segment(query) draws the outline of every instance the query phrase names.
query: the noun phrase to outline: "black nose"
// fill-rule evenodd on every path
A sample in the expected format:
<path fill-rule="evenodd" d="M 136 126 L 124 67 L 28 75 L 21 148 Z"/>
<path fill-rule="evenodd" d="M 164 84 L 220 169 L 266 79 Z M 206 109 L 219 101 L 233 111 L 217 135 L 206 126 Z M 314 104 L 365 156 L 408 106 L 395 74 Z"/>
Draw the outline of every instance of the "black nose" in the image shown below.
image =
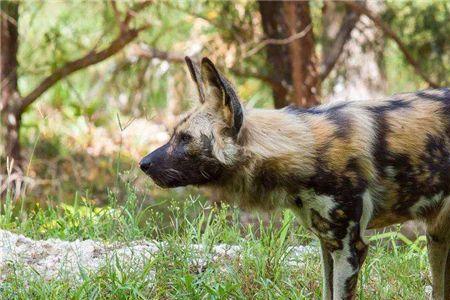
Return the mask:
<path fill-rule="evenodd" d="M 144 171 L 146 174 L 151 176 L 157 174 L 161 172 L 161 168 L 164 167 L 165 163 L 164 163 L 167 159 L 167 150 L 169 146 L 168 142 L 166 144 L 160 147 L 147 155 L 140 161 L 139 165 L 142 171 Z"/>
<path fill-rule="evenodd" d="M 151 158 L 150 155 L 148 155 L 142 159 L 139 163 L 139 165 L 142 171 L 144 171 L 146 174 L 151 168 L 153 163 Z"/>

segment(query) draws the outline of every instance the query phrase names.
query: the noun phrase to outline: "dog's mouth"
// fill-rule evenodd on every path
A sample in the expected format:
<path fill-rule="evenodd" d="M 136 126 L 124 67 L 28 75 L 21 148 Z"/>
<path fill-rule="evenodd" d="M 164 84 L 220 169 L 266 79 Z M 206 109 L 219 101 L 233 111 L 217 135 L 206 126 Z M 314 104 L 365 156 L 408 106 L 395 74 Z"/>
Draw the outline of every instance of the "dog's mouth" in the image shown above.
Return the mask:
<path fill-rule="evenodd" d="M 187 174 L 185 174 L 180 171 L 172 169 L 164 170 L 157 173 L 150 172 L 144 171 L 146 175 L 150 177 L 156 185 L 162 188 L 173 188 L 186 186 L 190 185 L 201 186 L 215 181 L 219 176 L 212 176 L 204 172 L 190 172 Z"/>
<path fill-rule="evenodd" d="M 160 187 L 165 189 L 169 188 L 173 188 L 180 187 L 188 185 L 187 183 L 184 183 L 180 181 L 174 180 L 166 180 L 154 178 L 151 177 L 155 184 Z"/>
<path fill-rule="evenodd" d="M 179 171 L 172 169 L 166 169 L 168 170 L 163 170 L 157 173 L 155 173 L 148 171 L 149 170 L 144 171 L 146 175 L 150 177 L 156 185 L 162 188 L 172 188 L 189 185 L 189 183 Z"/>

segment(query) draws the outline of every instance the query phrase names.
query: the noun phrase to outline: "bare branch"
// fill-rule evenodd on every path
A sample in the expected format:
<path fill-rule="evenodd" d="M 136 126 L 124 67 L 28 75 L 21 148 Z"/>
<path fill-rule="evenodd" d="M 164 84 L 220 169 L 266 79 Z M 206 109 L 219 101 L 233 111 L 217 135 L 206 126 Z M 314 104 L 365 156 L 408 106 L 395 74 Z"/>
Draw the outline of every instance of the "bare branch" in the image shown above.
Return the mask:
<path fill-rule="evenodd" d="M 342 24 L 334 40 L 329 48 L 330 50 L 326 56 L 324 55 L 319 76 L 322 82 L 329 74 L 334 67 L 341 54 L 344 47 L 348 40 L 350 39 L 352 31 L 358 21 L 360 17 L 360 13 L 355 12 L 351 10 L 348 10 L 342 22 Z"/>
<path fill-rule="evenodd" d="M 107 48 L 99 52 L 93 51 L 78 59 L 67 63 L 63 66 L 44 79 L 38 86 L 22 99 L 20 110 L 23 111 L 41 95 L 60 80 L 79 70 L 98 63 L 110 57 L 118 52 L 122 49 L 129 43 L 137 37 L 140 31 L 133 29 L 134 30 L 129 30 L 115 39 Z"/>
<path fill-rule="evenodd" d="M 409 52 L 405 44 L 401 40 L 398 36 L 380 17 L 373 13 L 367 8 L 361 5 L 358 2 L 349 1 L 345 2 L 345 4 L 357 13 L 366 15 L 370 19 L 374 22 L 374 24 L 378 27 L 389 37 L 396 43 L 410 65 L 412 65 L 416 73 L 433 88 L 439 87 L 439 85 L 427 76 L 420 67 L 418 63 Z"/>
<path fill-rule="evenodd" d="M 110 2 L 112 9 L 113 10 L 116 22 L 120 28 L 120 31 L 123 32 L 124 32 L 126 28 L 124 24 L 121 20 L 121 16 L 116 4 L 117 3 L 116 0 L 110 0 Z"/>
<path fill-rule="evenodd" d="M 305 29 L 286 38 L 280 39 L 271 39 L 273 38 L 266 39 L 262 41 L 257 45 L 253 48 L 248 51 L 245 55 L 244 58 L 249 57 L 255 54 L 268 45 L 272 44 L 277 45 L 285 45 L 302 38 L 311 30 L 311 24 L 309 24 Z"/>
<path fill-rule="evenodd" d="M 3 18 L 7 19 L 10 23 L 17 27 L 17 21 L 12 17 L 7 14 L 2 10 L 1 12 L 0 10 L 0 17 Z"/>
<path fill-rule="evenodd" d="M 138 57 L 150 59 L 156 58 L 162 60 L 170 62 L 179 63 L 184 63 L 184 57 L 186 56 L 181 53 L 174 52 L 164 51 L 154 48 L 148 48 L 150 47 L 145 48 L 141 46 L 135 45 L 132 49 L 131 55 L 134 55 Z"/>
<path fill-rule="evenodd" d="M 27 95 L 23 97 L 19 107 L 19 112 L 22 112 L 40 96 L 60 80 L 79 70 L 98 63 L 112 56 L 121 50 L 138 36 L 140 32 L 149 27 L 149 25 L 147 24 L 135 29 L 129 29 L 128 25 L 135 13 L 131 14 L 127 13 L 127 16 L 121 24 L 121 32 L 118 37 L 111 42 L 108 47 L 100 51 L 94 50 L 91 51 L 82 57 L 78 59 L 69 62 L 59 68 L 46 78 L 35 88 Z M 145 7 L 151 3 L 151 1 L 145 1 L 140 3 L 131 9 L 135 12 Z M 112 7 L 115 8 L 115 2 Z M 122 25 L 124 26 L 122 30 Z"/>
<path fill-rule="evenodd" d="M 285 87 L 279 82 L 267 76 L 257 73 L 246 70 L 242 70 L 242 69 L 235 67 L 230 68 L 230 72 L 237 76 L 242 77 L 248 78 L 249 77 L 258 79 L 270 85 L 271 87 L 281 89 L 285 89 Z"/>
<path fill-rule="evenodd" d="M 185 63 L 184 57 L 187 55 L 180 53 L 169 51 L 164 51 L 150 47 L 146 48 L 141 47 L 136 45 L 136 46 L 132 48 L 132 55 L 135 55 L 141 58 L 150 59 L 155 58 L 173 63 Z M 246 70 L 245 71 L 237 67 L 229 68 L 230 72 L 237 76 L 242 77 L 250 77 L 258 79 L 274 87 L 279 88 L 284 88 L 280 83 L 274 80 L 267 76 L 257 73 Z"/>
<path fill-rule="evenodd" d="M 126 15 L 122 23 L 126 25 L 124 26 L 128 26 L 131 20 L 136 16 L 137 12 L 138 12 L 150 5 L 153 1 L 149 0 L 145 0 L 147 1 L 142 1 L 137 3 L 127 11 Z"/>

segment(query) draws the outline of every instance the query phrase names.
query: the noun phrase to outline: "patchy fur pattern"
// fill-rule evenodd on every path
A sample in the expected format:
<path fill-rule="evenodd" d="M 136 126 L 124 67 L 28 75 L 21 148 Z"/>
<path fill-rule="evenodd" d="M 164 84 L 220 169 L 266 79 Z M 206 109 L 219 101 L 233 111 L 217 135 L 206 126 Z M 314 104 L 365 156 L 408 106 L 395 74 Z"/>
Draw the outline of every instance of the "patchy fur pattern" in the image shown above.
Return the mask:
<path fill-rule="evenodd" d="M 349 203 L 356 196 L 362 204 L 362 196 L 367 189 L 374 207 L 369 227 L 382 227 L 411 218 L 431 218 L 436 214 L 444 196 L 450 193 L 449 153 L 450 149 L 450 89 L 424 91 L 413 94 L 403 94 L 384 100 L 345 102 L 321 106 L 307 110 L 291 107 L 281 110 L 263 110 L 255 109 L 245 111 L 244 124 L 237 141 L 216 139 L 215 151 L 218 157 L 227 157 L 228 164 L 235 167 L 230 171 L 233 175 L 211 184 L 220 188 L 225 188 L 225 197 L 239 200 L 239 205 L 267 209 L 288 205 L 291 200 L 307 191 L 343 198 Z M 291 199 L 282 199 L 269 196 L 274 193 L 295 196 Z M 240 197 L 228 197 L 236 192 Z M 222 130 L 219 125 L 216 132 Z"/>
<path fill-rule="evenodd" d="M 231 196 L 240 206 L 267 209 L 289 207 L 296 211 L 305 226 L 320 238 L 324 246 L 324 251 L 329 251 L 333 257 L 334 281 L 327 286 L 334 286 L 333 295 L 330 290 L 325 298 L 334 299 L 350 299 L 354 296 L 358 273 L 368 250 L 363 235 L 366 228 L 379 228 L 413 219 L 423 220 L 428 224 L 429 232 L 435 232 L 442 237 L 444 250 L 439 252 L 440 257 L 450 257 L 449 250 L 450 235 L 445 233 L 450 223 L 450 89 L 438 89 L 398 95 L 386 100 L 336 103 L 305 110 L 293 107 L 278 111 L 256 110 L 246 111 L 244 126 L 238 140 L 237 157 L 246 158 L 232 174 L 214 185 L 223 191 L 224 197 Z M 450 283 L 449 264 L 441 261 L 434 272 L 443 283 L 435 289 L 436 299 L 444 299 L 443 285 Z M 450 297 L 447 286 L 446 299 Z"/>
<path fill-rule="evenodd" d="M 164 186 L 195 184 L 212 188 L 221 193 L 222 199 L 232 201 L 245 208 L 268 210 L 288 207 L 296 212 L 304 226 L 310 230 L 320 239 L 324 269 L 324 299 L 354 299 L 358 275 L 369 248 L 363 234 L 367 228 L 378 228 L 413 219 L 423 220 L 428 226 L 429 252 L 435 299 L 450 299 L 450 144 L 450 88 L 444 88 L 397 95 L 382 100 L 338 102 L 309 109 L 290 107 L 280 110 L 244 109 L 231 85 L 208 59 L 203 59 L 201 72 L 191 63 L 191 74 L 199 89 L 201 105 L 186 116 L 175 129 L 170 142 L 145 158 L 140 167 L 157 182 L 169 183 Z M 168 179 L 164 174 L 169 167 L 177 174 Z"/>

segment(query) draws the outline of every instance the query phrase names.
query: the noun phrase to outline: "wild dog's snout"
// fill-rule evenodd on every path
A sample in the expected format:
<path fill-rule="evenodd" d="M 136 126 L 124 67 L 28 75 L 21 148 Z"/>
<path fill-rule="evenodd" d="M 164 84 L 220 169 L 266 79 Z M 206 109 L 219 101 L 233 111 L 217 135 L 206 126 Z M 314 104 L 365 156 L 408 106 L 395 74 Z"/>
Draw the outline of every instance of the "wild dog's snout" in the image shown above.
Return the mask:
<path fill-rule="evenodd" d="M 141 159 L 140 163 L 139 161 L 139 166 L 142 171 L 146 173 L 152 168 L 153 163 L 152 159 L 151 154 L 148 154 L 148 155 Z"/>
<path fill-rule="evenodd" d="M 155 150 L 146 156 L 140 161 L 139 165 L 142 171 L 144 171 L 146 174 L 151 176 L 158 172 L 158 168 L 162 165 L 167 154 L 167 152 L 168 144 L 165 145 Z"/>

